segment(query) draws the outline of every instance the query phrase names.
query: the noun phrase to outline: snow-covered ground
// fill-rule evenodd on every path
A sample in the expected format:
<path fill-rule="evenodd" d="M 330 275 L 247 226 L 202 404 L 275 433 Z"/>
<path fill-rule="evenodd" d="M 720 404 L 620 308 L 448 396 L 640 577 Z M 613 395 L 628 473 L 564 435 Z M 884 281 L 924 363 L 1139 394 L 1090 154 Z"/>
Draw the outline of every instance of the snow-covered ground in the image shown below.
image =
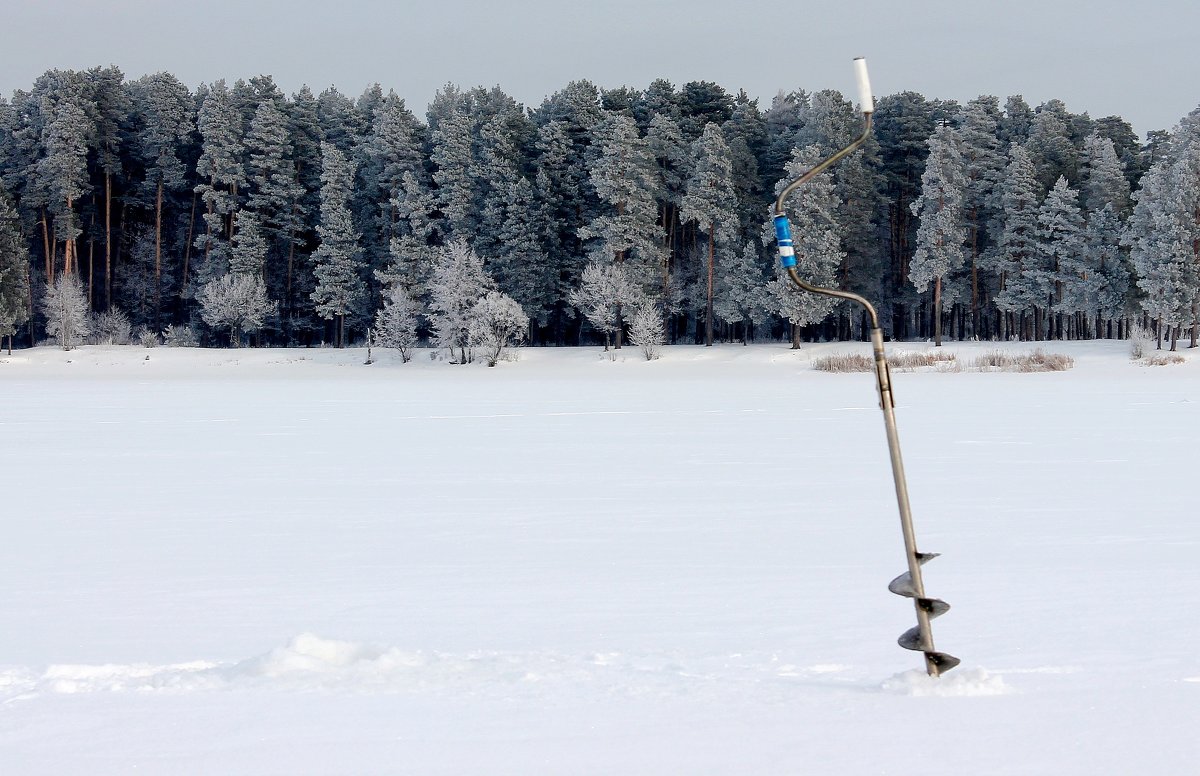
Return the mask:
<path fill-rule="evenodd" d="M 382 357 L 365 367 L 361 350 L 32 349 L 0 357 L 0 774 L 924 774 L 1187 774 L 1200 768 L 1200 527 L 1197 517 L 1195 448 L 1200 435 L 1200 360 L 1158 368 L 1130 363 L 1124 342 L 1043 344 L 1076 359 L 1074 370 L 1060 374 L 896 373 L 897 411 L 921 549 L 944 554 L 926 567 L 926 589 L 955 607 L 933 624 L 938 646 L 964 663 L 936 681 L 894 639 L 913 623 L 911 604 L 885 588 L 905 567 L 880 415 L 869 375 L 814 372 L 812 356 L 863 349 L 861 345 L 672 347 L 650 364 L 629 348 L 611 360 L 595 349 L 532 349 L 495 369 Z M 965 359 L 995 344 L 948 344 Z"/>

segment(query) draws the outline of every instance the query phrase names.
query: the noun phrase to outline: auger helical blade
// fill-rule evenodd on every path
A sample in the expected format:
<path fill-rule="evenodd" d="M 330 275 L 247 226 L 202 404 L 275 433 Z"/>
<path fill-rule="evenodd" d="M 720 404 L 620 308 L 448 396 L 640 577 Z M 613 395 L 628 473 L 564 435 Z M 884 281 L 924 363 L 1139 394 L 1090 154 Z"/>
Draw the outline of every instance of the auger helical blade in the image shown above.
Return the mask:
<path fill-rule="evenodd" d="M 929 621 L 949 611 L 950 605 L 944 601 L 923 595 L 923 580 L 913 578 L 913 571 L 906 571 L 891 581 L 887 588 L 894 594 L 913 599 L 916 608 L 918 624 L 901 635 L 898 640 L 898 644 L 905 649 L 922 652 L 926 659 L 927 669 L 931 675 L 938 675 L 952 669 L 961 662 L 958 658 L 931 648 L 932 640 L 931 632 L 927 640 L 925 635 L 929 630 Z M 937 556 L 937 553 L 924 553 L 916 552 L 913 556 L 916 562 L 913 566 L 919 578 L 920 567 Z"/>

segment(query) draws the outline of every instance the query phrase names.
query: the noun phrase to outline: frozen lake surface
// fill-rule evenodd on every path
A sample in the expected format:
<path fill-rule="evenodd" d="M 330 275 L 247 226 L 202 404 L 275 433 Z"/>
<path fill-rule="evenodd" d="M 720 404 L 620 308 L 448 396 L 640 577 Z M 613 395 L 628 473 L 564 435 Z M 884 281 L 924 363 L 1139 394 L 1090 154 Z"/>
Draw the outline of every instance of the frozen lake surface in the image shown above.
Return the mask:
<path fill-rule="evenodd" d="M 862 344 L 671 347 L 654 363 L 628 348 L 610 358 L 595 348 L 527 350 L 496 369 L 381 356 L 367 367 L 361 350 L 44 349 L 0 355 L 0 527 L 0 772 L 16 774 L 531 774 L 1185 774 L 1200 763 L 1200 541 L 1194 451 L 1200 435 L 1200 360 L 1159 368 L 1131 363 L 1124 342 L 1042 343 L 1076 360 L 1068 373 L 895 373 L 897 412 L 921 550 L 943 554 L 926 567 L 926 590 L 954 607 L 933 625 L 938 647 L 964 662 L 936 681 L 894 639 L 914 623 L 911 605 L 885 588 L 905 567 L 882 426 L 870 375 L 815 372 L 814 355 L 867 350 Z M 948 344 L 963 360 L 997 345 Z"/>

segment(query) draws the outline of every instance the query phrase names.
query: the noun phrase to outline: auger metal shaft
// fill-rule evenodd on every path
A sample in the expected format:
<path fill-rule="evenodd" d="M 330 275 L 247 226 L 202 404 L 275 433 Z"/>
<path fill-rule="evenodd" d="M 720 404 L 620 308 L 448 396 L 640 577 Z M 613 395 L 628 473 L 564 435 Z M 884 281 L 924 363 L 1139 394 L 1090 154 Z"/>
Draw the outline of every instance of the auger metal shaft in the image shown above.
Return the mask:
<path fill-rule="evenodd" d="M 894 411 L 894 400 L 882 333 L 875 308 L 866 298 L 852 292 L 815 286 L 802 279 L 797 271 L 794 247 L 784 203 L 790 194 L 863 144 L 871 133 L 873 103 L 864 59 L 855 59 L 861 107 L 864 114 L 864 130 L 854 141 L 818 164 L 785 187 L 775 201 L 774 220 L 781 262 L 792 282 L 802 290 L 853 302 L 863 307 L 869 318 L 877 389 L 885 423 L 890 459 L 906 554 L 908 570 L 888 584 L 891 592 L 913 599 L 917 626 L 900 636 L 900 646 L 924 653 L 927 674 L 935 677 L 957 665 L 958 659 L 935 649 L 930 620 L 944 613 L 950 606 L 943 601 L 925 596 L 921 565 L 937 555 L 919 552 L 917 548 L 905 475 Z"/>

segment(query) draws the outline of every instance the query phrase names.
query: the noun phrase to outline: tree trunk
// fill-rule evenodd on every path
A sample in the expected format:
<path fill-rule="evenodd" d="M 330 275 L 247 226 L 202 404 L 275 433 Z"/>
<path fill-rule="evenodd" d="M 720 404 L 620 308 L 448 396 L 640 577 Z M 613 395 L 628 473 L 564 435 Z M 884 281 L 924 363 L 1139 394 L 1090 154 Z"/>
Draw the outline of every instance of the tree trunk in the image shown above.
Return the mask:
<path fill-rule="evenodd" d="M 193 199 L 189 221 L 183 268 L 183 274 L 180 288 L 182 290 L 187 288 L 189 271 L 190 257 L 194 233 L 195 216 L 198 194 L 193 190 Z"/>
<path fill-rule="evenodd" d="M 105 293 L 106 310 L 111 309 L 112 263 L 111 240 L 111 197 L 112 191 L 111 172 L 106 170 L 105 176 Z"/>
<path fill-rule="evenodd" d="M 714 284 L 715 250 L 715 222 L 710 222 L 709 236 L 707 278 L 706 324 L 705 329 L 705 345 L 710 348 L 713 343 L 713 318 Z"/>
<path fill-rule="evenodd" d="M 74 237 L 69 237 L 64 242 L 64 272 L 71 273 L 75 271 L 75 264 L 76 263 L 75 250 L 76 246 Z M 73 209 L 73 200 L 69 196 L 66 201 L 67 212 L 71 213 Z"/>
<path fill-rule="evenodd" d="M 48 220 L 44 205 L 41 209 L 42 217 L 40 223 L 42 227 L 45 267 L 45 273 L 48 284 L 53 284 L 54 280 L 54 251 L 53 244 L 50 238 Z"/>
<path fill-rule="evenodd" d="M 940 347 L 942 344 L 942 279 L 940 276 L 935 279 L 934 288 L 934 317 L 935 347 Z"/>
<path fill-rule="evenodd" d="M 161 244 L 162 222 L 162 203 L 164 184 L 160 177 L 156 191 L 155 253 L 155 290 L 154 305 L 156 330 L 159 326 L 161 313 Z"/>

